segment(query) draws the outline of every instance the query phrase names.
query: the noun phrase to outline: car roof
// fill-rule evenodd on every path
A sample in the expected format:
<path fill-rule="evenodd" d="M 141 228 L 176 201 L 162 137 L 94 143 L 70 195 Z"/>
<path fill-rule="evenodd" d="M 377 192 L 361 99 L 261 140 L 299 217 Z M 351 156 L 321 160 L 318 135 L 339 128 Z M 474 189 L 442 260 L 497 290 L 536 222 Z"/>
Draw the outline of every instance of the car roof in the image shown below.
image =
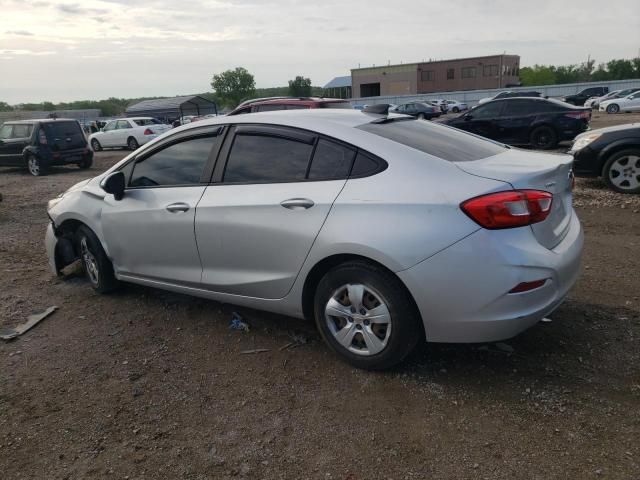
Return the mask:
<path fill-rule="evenodd" d="M 497 99 L 485 103 L 480 105 L 486 105 L 490 103 L 499 102 L 511 102 L 517 100 L 525 100 L 538 102 L 553 103 L 567 108 L 580 109 L 586 108 L 581 106 L 576 106 L 552 98 L 534 97 L 513 97 Z"/>
<path fill-rule="evenodd" d="M 71 121 L 76 122 L 79 120 L 68 118 L 58 118 L 56 119 L 49 118 L 45 119 L 33 119 L 23 120 L 7 121 L 3 124 L 25 124 L 46 123 L 51 123 L 65 121 Z"/>

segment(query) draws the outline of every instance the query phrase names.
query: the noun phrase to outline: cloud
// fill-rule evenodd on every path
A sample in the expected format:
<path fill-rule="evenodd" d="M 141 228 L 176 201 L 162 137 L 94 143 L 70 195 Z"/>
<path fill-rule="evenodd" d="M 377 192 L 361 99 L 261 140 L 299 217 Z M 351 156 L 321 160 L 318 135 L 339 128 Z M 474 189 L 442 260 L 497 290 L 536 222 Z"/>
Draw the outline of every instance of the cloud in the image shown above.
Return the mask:
<path fill-rule="evenodd" d="M 31 32 L 24 30 L 9 30 L 11 31 L 6 31 L 6 34 L 10 35 L 27 36 L 31 36 L 35 35 Z"/>

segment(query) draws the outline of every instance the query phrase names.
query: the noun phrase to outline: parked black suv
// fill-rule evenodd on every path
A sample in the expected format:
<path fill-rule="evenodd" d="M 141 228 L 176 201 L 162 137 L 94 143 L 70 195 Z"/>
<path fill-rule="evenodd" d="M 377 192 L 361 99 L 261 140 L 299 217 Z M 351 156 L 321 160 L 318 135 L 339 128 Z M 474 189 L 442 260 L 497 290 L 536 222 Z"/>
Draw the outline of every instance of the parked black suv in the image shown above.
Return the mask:
<path fill-rule="evenodd" d="M 530 145 L 535 148 L 546 149 L 554 148 L 559 141 L 571 140 L 577 135 L 587 129 L 591 118 L 591 108 L 573 106 L 554 99 L 533 98 L 509 98 L 490 101 L 473 108 L 469 112 L 445 122 L 448 125 L 492 139 L 513 145 Z"/>
<path fill-rule="evenodd" d="M 93 151 L 89 148 L 83 131 L 78 121 L 71 119 L 40 119 L 38 120 L 12 121 L 4 123 L 0 128 L 0 166 L 25 166 L 33 176 L 45 175 L 49 167 L 55 165 L 75 164 L 84 170 L 92 165 L 93 157 Z"/>
<path fill-rule="evenodd" d="M 599 97 L 604 95 L 609 92 L 609 87 L 591 87 L 586 89 L 585 89 L 576 94 L 563 97 L 560 99 L 566 102 L 578 106 L 583 106 L 587 99 L 594 97 Z"/>

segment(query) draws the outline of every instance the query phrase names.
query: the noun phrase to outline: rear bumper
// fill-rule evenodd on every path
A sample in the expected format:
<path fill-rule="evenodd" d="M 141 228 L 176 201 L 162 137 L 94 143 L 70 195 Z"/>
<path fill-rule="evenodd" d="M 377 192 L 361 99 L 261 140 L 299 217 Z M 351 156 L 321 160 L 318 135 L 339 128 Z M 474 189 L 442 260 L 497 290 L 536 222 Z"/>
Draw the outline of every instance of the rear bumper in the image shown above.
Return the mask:
<path fill-rule="evenodd" d="M 421 313 L 428 341 L 435 342 L 470 343 L 496 341 L 512 337 L 534 325 L 560 305 L 578 278 L 583 244 L 583 232 L 579 221 L 573 211 L 569 230 L 562 242 L 552 250 L 547 249 L 536 241 L 529 228 L 493 231 L 481 229 L 443 251 L 398 275 L 411 292 Z M 540 280 L 548 279 L 542 287 L 524 293 L 508 294 L 510 290 L 521 282 Z"/>
<path fill-rule="evenodd" d="M 93 158 L 93 151 L 89 149 L 86 152 L 84 148 L 80 150 L 64 152 L 59 152 L 57 157 L 55 154 L 49 154 L 46 158 L 50 165 L 58 165 L 77 164 L 86 160 Z"/>

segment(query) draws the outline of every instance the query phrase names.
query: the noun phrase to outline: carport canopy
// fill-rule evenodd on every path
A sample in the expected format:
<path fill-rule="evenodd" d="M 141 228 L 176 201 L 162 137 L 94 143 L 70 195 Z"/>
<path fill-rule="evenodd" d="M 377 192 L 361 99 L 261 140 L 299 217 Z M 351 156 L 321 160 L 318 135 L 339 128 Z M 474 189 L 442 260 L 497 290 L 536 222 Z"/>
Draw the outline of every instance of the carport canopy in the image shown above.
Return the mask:
<path fill-rule="evenodd" d="M 195 95 L 190 96 L 182 96 L 166 98 L 145 100 L 130 106 L 126 110 L 127 117 L 142 116 L 148 116 L 168 120 L 172 120 L 189 115 L 199 116 L 218 113 L 216 103 L 201 96 Z"/>

